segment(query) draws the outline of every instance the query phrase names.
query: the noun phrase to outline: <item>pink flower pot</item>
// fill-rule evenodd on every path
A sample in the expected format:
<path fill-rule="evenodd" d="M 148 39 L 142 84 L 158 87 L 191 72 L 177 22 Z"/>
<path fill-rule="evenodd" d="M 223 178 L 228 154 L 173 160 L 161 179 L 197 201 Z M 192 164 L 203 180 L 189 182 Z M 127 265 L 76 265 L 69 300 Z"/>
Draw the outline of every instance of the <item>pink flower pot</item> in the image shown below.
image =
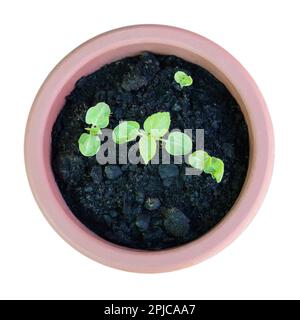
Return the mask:
<path fill-rule="evenodd" d="M 272 124 L 265 102 L 256 84 L 244 68 L 226 51 L 209 40 L 189 31 L 167 26 L 155 25 L 137 25 L 114 30 L 95 37 L 74 50 L 57 65 L 44 82 L 35 99 L 28 120 L 25 139 L 25 160 L 27 173 L 32 191 L 41 210 L 54 229 L 71 245 L 85 255 L 106 265 L 128 271 L 150 273 L 171 271 L 195 264 L 215 254 L 234 240 L 251 221 L 261 204 L 268 188 L 273 168 L 274 146 Z M 64 99 L 70 92 L 79 78 L 96 70 L 103 65 L 128 56 L 135 55 L 142 51 L 150 51 L 161 54 L 176 55 L 186 60 L 200 65 L 205 68 L 226 85 L 241 107 L 247 122 L 250 136 L 250 161 L 247 177 L 240 195 L 232 208 L 225 218 L 208 233 L 194 241 L 176 248 L 153 252 L 131 249 L 115 245 L 95 235 L 77 220 L 65 203 L 55 182 L 50 162 L 51 130 L 57 116 L 64 104 Z"/>

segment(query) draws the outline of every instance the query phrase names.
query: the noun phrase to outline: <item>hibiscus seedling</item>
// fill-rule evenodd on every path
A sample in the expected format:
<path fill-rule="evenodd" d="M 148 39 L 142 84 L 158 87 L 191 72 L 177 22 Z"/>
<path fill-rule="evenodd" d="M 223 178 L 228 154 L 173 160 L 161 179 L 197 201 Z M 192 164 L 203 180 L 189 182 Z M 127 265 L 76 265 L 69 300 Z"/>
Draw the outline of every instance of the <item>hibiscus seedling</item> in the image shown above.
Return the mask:
<path fill-rule="evenodd" d="M 135 140 L 140 135 L 139 146 L 140 155 L 146 165 L 155 156 L 158 142 L 163 142 L 166 150 L 170 155 L 178 156 L 188 154 L 192 149 L 192 140 L 187 134 L 180 132 L 173 132 L 169 134 L 167 139 L 162 138 L 169 132 L 171 121 L 169 112 L 158 112 L 148 117 L 144 122 L 143 129 L 141 129 L 139 123 L 135 121 L 125 121 L 119 124 L 113 131 L 113 139 L 115 143 L 120 144 Z"/>
<path fill-rule="evenodd" d="M 80 151 L 83 156 L 90 157 L 96 155 L 100 148 L 101 143 L 99 136 L 101 133 L 101 129 L 108 127 L 110 114 L 111 113 L 109 105 L 103 102 L 101 102 L 88 109 L 85 118 L 85 122 L 91 126 L 84 129 L 89 133 L 82 133 L 78 141 Z"/>
<path fill-rule="evenodd" d="M 200 170 L 206 172 L 204 173 L 211 174 L 214 180 L 215 179 L 217 183 L 221 182 L 224 172 L 224 164 L 222 160 L 218 158 L 214 157 L 208 155 L 208 153 L 202 150 L 198 150 L 189 155 L 189 164 L 193 167 Z"/>
<path fill-rule="evenodd" d="M 182 88 L 186 86 L 191 86 L 193 82 L 193 81 L 192 77 L 186 74 L 185 72 L 181 71 L 177 71 L 174 76 L 174 79 L 181 87 Z"/>

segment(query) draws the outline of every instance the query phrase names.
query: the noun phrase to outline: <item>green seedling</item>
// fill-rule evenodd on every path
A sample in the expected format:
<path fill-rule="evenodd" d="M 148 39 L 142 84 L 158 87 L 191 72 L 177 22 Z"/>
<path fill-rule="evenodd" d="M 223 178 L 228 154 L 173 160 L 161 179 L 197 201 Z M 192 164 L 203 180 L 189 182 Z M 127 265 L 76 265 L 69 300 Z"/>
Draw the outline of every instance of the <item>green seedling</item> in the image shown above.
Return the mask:
<path fill-rule="evenodd" d="M 120 144 L 135 140 L 140 135 L 139 146 L 140 155 L 146 165 L 155 156 L 157 148 L 157 143 L 161 142 L 164 143 L 166 150 L 169 154 L 176 156 L 188 154 L 192 149 L 192 140 L 187 134 L 180 132 L 174 132 L 169 134 L 167 139 L 162 139 L 169 131 L 171 121 L 169 112 L 158 112 L 148 117 L 144 122 L 143 129 L 141 129 L 139 123 L 135 121 L 125 121 L 119 124 L 113 131 L 113 139 L 115 143 Z"/>
<path fill-rule="evenodd" d="M 174 80 L 181 86 L 181 88 L 192 85 L 193 81 L 192 77 L 188 75 L 185 72 L 181 71 L 177 71 L 174 76 Z"/>
<path fill-rule="evenodd" d="M 101 143 L 99 136 L 101 133 L 101 129 L 108 127 L 110 114 L 111 113 L 110 108 L 105 102 L 101 102 L 96 105 L 88 109 L 85 118 L 85 122 L 91 126 L 84 129 L 89 133 L 82 133 L 78 141 L 80 151 L 84 156 L 89 157 L 96 155 L 100 148 Z"/>
<path fill-rule="evenodd" d="M 217 183 L 220 183 L 223 177 L 224 171 L 224 164 L 222 160 L 218 158 L 214 157 L 208 155 L 208 153 L 202 150 L 198 150 L 189 155 L 189 156 L 188 160 L 190 165 L 195 168 L 205 172 L 205 173 L 210 174 L 211 174 L 212 178 L 216 180 Z"/>

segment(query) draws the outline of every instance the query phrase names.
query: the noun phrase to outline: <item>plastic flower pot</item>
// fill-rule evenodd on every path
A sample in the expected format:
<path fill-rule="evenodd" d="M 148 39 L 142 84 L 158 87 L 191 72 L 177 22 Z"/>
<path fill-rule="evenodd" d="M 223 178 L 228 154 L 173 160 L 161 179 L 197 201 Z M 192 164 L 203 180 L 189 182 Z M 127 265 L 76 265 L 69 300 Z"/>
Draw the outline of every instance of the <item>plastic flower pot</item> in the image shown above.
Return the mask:
<path fill-rule="evenodd" d="M 187 267 L 200 262 L 215 254 L 232 242 L 250 222 L 258 211 L 268 188 L 273 168 L 274 146 L 272 124 L 265 102 L 257 86 L 246 70 L 227 52 L 218 45 L 199 35 L 188 31 L 172 27 L 159 25 L 137 25 L 117 29 L 100 35 L 84 43 L 64 58 L 49 75 L 41 87 L 33 103 L 28 120 L 25 139 L 25 160 L 28 179 L 35 198 L 43 214 L 55 230 L 72 246 L 85 255 L 105 265 L 127 271 L 148 273 L 165 272 Z M 77 220 L 64 201 L 55 181 L 50 162 L 51 132 L 54 122 L 64 103 L 64 99 L 71 91 L 79 78 L 96 70 L 101 66 L 126 57 L 138 54 L 143 51 L 149 51 L 161 54 L 174 55 L 204 67 L 218 79 L 223 82 L 240 105 L 248 126 L 250 143 L 250 158 L 247 176 L 239 197 L 224 219 L 205 235 L 187 244 L 173 248 L 157 251 L 147 251 L 131 249 L 108 242 L 93 233 Z"/>

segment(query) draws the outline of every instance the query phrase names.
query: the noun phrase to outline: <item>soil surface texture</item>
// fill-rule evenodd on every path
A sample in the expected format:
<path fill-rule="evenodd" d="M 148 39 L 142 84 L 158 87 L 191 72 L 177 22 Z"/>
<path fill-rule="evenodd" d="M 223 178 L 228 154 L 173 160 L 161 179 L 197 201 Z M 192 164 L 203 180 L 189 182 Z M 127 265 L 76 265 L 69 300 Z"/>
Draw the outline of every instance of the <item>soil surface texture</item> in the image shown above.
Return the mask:
<path fill-rule="evenodd" d="M 55 178 L 62 195 L 73 214 L 87 227 L 101 237 L 109 241 L 126 247 L 153 250 L 168 248 L 184 244 L 200 237 L 214 227 L 226 214 L 234 204 L 242 188 L 248 168 L 249 146 L 248 129 L 238 104 L 223 84 L 205 69 L 174 56 L 165 56 L 147 53 L 124 59 L 104 66 L 95 72 L 78 80 L 73 91 L 66 98 L 65 104 L 54 125 L 52 133 L 52 166 Z M 185 176 L 186 164 L 154 165 L 100 165 L 95 157 L 87 158 L 81 155 L 78 148 L 78 139 L 86 126 L 84 119 L 88 108 L 102 101 L 110 105 L 112 111 L 109 128 L 114 128 L 122 120 L 136 120 L 142 125 L 144 120 L 151 114 L 161 111 L 169 111 L 171 116 L 171 129 L 205 129 L 205 149 L 209 154 L 222 159 L 225 165 L 225 173 L 222 181 L 218 184 L 208 175 L 204 173 L 199 176 Z M 174 80 L 174 73 L 179 70 L 184 71 L 193 77 L 193 86 L 181 88 Z"/>

